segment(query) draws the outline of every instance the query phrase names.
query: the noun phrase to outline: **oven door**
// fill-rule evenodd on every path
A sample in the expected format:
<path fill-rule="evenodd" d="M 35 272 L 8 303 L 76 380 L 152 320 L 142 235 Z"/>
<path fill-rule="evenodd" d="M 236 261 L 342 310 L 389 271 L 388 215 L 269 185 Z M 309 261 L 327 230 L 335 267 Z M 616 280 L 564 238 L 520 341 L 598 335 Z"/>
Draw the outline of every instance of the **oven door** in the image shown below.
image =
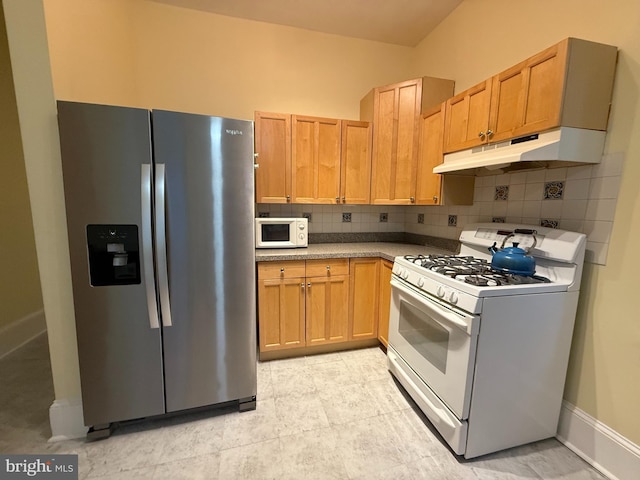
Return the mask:
<path fill-rule="evenodd" d="M 390 313 L 389 344 L 417 375 L 460 420 L 468 419 L 479 325 L 480 318 L 455 308 L 450 307 L 394 277 L 391 282 L 392 294 Z"/>

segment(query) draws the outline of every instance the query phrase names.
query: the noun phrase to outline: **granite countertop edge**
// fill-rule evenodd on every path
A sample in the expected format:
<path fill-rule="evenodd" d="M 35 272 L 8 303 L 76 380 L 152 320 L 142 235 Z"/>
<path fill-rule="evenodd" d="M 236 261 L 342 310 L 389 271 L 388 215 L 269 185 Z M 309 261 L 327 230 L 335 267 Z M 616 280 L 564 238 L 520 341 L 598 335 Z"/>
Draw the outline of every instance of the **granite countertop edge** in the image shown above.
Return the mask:
<path fill-rule="evenodd" d="M 311 244 L 306 248 L 286 249 L 256 249 L 256 262 L 304 260 L 335 258 L 350 258 L 379 257 L 391 261 L 397 256 L 423 254 L 421 255 L 438 254 L 454 254 L 456 251 L 434 246 L 419 244 L 388 242 L 355 242 L 353 243 L 329 243 Z"/>

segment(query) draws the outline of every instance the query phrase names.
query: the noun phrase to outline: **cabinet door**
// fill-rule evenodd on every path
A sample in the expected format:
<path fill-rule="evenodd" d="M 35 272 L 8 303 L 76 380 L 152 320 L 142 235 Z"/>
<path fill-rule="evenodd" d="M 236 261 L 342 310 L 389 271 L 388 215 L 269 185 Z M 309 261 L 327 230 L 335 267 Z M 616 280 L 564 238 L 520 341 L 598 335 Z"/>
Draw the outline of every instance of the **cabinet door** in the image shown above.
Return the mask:
<path fill-rule="evenodd" d="M 564 74 L 566 63 L 567 42 L 562 42 L 496 75 L 493 80 L 491 106 L 490 129 L 493 133 L 488 141 L 499 141 L 527 134 L 535 133 L 559 126 L 564 84 Z"/>
<path fill-rule="evenodd" d="M 339 201 L 340 172 L 341 120 L 292 115 L 292 201 L 296 203 L 335 204 Z"/>
<path fill-rule="evenodd" d="M 349 279 L 348 275 L 332 275 L 327 277 L 319 277 L 307 278 L 306 291 L 306 346 L 345 342 L 348 337 L 348 305 Z"/>
<path fill-rule="evenodd" d="M 433 174 L 433 168 L 443 162 L 443 143 L 445 102 L 438 106 L 426 112 L 421 119 L 420 126 L 420 145 L 416 184 L 416 203 L 426 205 L 437 205 L 441 203 L 441 194 L 442 176 L 438 174 Z"/>
<path fill-rule="evenodd" d="M 481 83 L 447 100 L 446 105 L 444 139 L 444 153 L 466 149 L 486 143 L 489 120 L 492 78 Z"/>
<path fill-rule="evenodd" d="M 285 114 L 255 112 L 255 151 L 258 155 L 256 161 L 259 166 L 255 172 L 256 184 L 256 203 L 286 203 L 291 201 L 291 115 Z"/>
<path fill-rule="evenodd" d="M 371 126 L 369 122 L 363 122 L 347 120 L 342 120 L 341 172 L 340 189 L 341 202 L 351 204 L 368 204 L 370 200 L 371 156 Z"/>
<path fill-rule="evenodd" d="M 305 346 L 305 326 L 304 277 L 299 278 L 265 279 L 258 282 L 259 292 L 258 290 L 259 340 L 261 352 L 299 347 Z"/>
<path fill-rule="evenodd" d="M 388 345 L 389 318 L 390 310 L 391 286 L 390 284 L 393 264 L 393 262 L 381 258 L 380 263 L 379 303 L 378 339 L 386 348 Z"/>
<path fill-rule="evenodd" d="M 376 89 L 374 93 L 374 131 L 371 190 L 371 204 L 412 204 L 415 196 L 415 180 L 419 137 L 418 124 L 420 113 L 422 89 L 422 79 L 417 79 Z"/>
<path fill-rule="evenodd" d="M 350 288 L 349 311 L 349 340 L 355 340 L 377 338 L 378 316 L 379 263 L 379 258 L 355 258 L 350 260 Z"/>

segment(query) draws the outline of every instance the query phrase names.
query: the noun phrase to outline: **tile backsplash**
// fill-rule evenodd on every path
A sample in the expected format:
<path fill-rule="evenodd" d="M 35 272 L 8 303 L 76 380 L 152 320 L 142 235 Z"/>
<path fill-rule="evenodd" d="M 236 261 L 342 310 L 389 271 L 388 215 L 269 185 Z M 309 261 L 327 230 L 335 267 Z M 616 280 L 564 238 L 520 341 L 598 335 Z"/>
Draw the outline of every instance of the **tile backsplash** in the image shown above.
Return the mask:
<path fill-rule="evenodd" d="M 458 238 L 465 224 L 476 222 L 503 222 L 550 226 L 587 234 L 587 246 L 586 261 L 605 265 L 624 162 L 623 153 L 615 153 L 605 156 L 600 164 L 476 177 L 474 193 L 474 202 L 472 206 L 403 206 L 351 205 L 289 205 L 257 204 L 257 215 L 268 213 L 273 217 L 282 216 L 301 216 L 306 212 L 313 216 L 309 226 L 310 233 L 373 232 L 406 232 L 452 239 Z M 343 221 L 345 214 L 350 214 L 351 222 Z"/>

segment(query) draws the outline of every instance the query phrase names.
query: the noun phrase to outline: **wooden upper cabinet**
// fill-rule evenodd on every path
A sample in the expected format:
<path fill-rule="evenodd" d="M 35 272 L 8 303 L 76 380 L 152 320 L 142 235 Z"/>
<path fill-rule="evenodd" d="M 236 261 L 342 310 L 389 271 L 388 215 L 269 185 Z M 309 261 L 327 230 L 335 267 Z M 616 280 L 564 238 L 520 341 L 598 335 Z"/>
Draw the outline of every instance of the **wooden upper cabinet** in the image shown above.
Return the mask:
<path fill-rule="evenodd" d="M 425 113 L 421 119 L 420 124 L 420 147 L 416 183 L 416 203 L 426 205 L 436 205 L 440 204 L 440 194 L 442 182 L 442 175 L 433 173 L 433 168 L 442 163 L 443 159 L 443 138 L 445 115 L 445 102 L 439 106 L 433 108 Z"/>
<path fill-rule="evenodd" d="M 599 130 L 606 130 L 607 126 L 617 59 L 617 47 L 573 38 L 568 38 L 523 61 L 447 101 L 444 153 L 470 148 L 485 143 L 497 142 L 537 133 L 561 126 Z"/>
<path fill-rule="evenodd" d="M 421 111 L 425 108 L 440 103 L 453 93 L 453 81 L 426 77 L 377 88 L 361 100 L 361 119 L 371 120 L 374 126 L 373 133 L 371 196 L 371 204 L 415 204 L 419 137 L 419 123 Z"/>
<path fill-rule="evenodd" d="M 417 160 L 418 132 L 416 127 L 420 116 L 421 92 L 421 79 L 419 79 L 376 89 L 374 128 L 372 177 L 371 190 L 372 203 L 399 204 L 409 204 L 415 195 L 415 187 L 414 182 Z"/>
<path fill-rule="evenodd" d="M 419 157 L 416 184 L 416 204 L 427 205 L 472 205 L 474 192 L 475 176 L 471 175 L 442 175 L 433 173 L 434 167 L 443 163 L 443 140 L 445 120 L 446 101 L 441 104 L 426 111 L 423 115 L 420 122 L 420 140 Z"/>
<path fill-rule="evenodd" d="M 492 79 L 488 79 L 458 94 L 447 100 L 445 110 L 446 123 L 444 134 L 444 151 L 447 152 L 471 148 L 486 142 L 486 138 L 489 127 L 489 117 L 491 102 L 491 91 Z"/>
<path fill-rule="evenodd" d="M 292 115 L 292 202 L 297 203 L 306 203 L 323 204 L 336 203 L 340 196 L 341 120 L 306 116 Z"/>
<path fill-rule="evenodd" d="M 286 203 L 291 201 L 291 115 L 261 112 L 255 112 L 255 150 L 257 155 L 256 162 L 259 166 L 256 170 L 255 177 L 256 203 Z"/>
<path fill-rule="evenodd" d="M 370 204 L 371 153 L 371 137 L 372 131 L 370 122 L 342 120 L 341 174 L 340 179 L 340 203 L 357 204 Z"/>
<path fill-rule="evenodd" d="M 491 129 L 489 141 L 497 141 L 546 130 L 560 125 L 560 116 L 568 42 L 564 41 L 500 73 L 493 78 L 491 115 L 489 121 Z"/>

